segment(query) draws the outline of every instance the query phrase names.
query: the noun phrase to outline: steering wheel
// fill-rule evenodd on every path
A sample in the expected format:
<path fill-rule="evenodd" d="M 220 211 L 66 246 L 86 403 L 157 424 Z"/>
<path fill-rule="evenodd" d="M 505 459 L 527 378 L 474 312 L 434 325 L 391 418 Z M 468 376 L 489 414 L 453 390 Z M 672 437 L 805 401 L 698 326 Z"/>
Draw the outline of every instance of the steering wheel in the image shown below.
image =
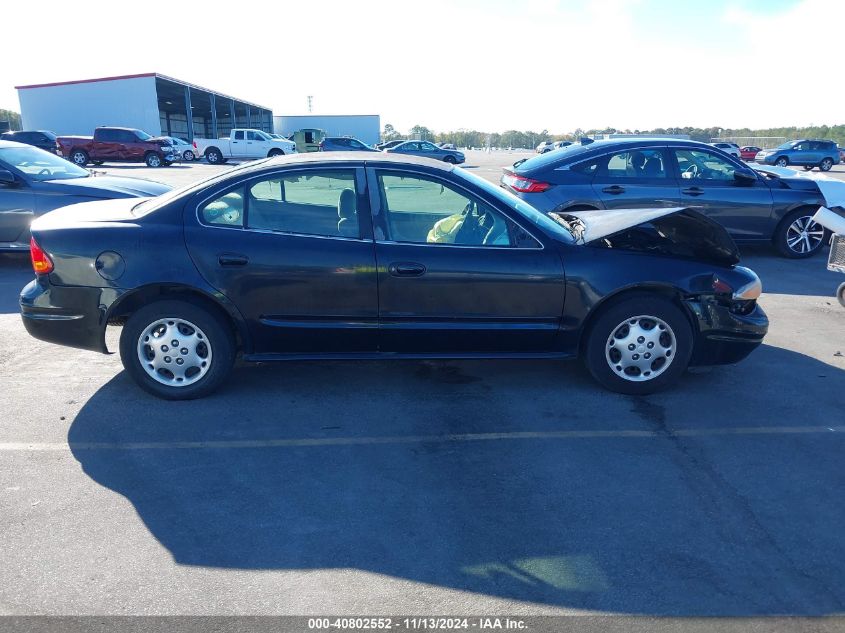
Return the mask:
<path fill-rule="evenodd" d="M 693 163 L 683 171 L 683 176 L 686 178 L 698 178 L 700 173 L 698 165 Z"/>
<path fill-rule="evenodd" d="M 42 168 L 38 173 L 39 176 L 44 175 L 52 175 L 52 172 L 47 168 Z"/>

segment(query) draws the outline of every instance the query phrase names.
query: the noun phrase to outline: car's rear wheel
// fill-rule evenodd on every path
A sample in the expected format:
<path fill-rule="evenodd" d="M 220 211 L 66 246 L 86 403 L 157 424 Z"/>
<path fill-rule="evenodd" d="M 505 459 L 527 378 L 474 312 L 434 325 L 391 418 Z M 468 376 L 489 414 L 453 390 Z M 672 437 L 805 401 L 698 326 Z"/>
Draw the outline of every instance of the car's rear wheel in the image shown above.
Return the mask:
<path fill-rule="evenodd" d="M 82 167 L 86 166 L 90 160 L 88 154 L 83 150 L 73 150 L 70 155 L 70 160 L 75 164 Z"/>
<path fill-rule="evenodd" d="M 620 300 L 604 310 L 590 326 L 584 349 L 583 359 L 592 376 L 607 389 L 624 394 L 643 395 L 665 388 L 677 380 L 688 366 L 693 347 L 693 331 L 687 319 L 680 309 L 661 295 L 637 294 Z"/>
<path fill-rule="evenodd" d="M 223 156 L 221 152 L 216 148 L 209 148 L 205 154 L 206 159 L 209 164 L 223 164 Z"/>
<path fill-rule="evenodd" d="M 162 159 L 159 155 L 154 152 L 148 152 L 145 157 L 145 162 L 148 167 L 154 168 L 161 167 L 163 163 Z"/>
<path fill-rule="evenodd" d="M 195 156 L 193 152 L 189 150 L 185 150 L 183 154 L 183 160 L 190 162 L 194 160 Z"/>
<path fill-rule="evenodd" d="M 819 169 L 824 172 L 826 172 L 830 170 L 834 164 L 832 158 L 824 158 L 819 165 Z"/>
<path fill-rule="evenodd" d="M 812 221 L 812 217 L 815 211 L 810 209 L 799 209 L 786 216 L 781 222 L 776 230 L 773 240 L 775 246 L 782 255 L 789 258 L 804 258 L 809 257 L 819 252 L 824 244 L 827 233 L 824 227 Z"/>
<path fill-rule="evenodd" d="M 783 156 L 778 158 L 775 162 L 776 165 L 780 167 L 785 167 L 789 165 L 789 160 L 785 157 Z"/>
<path fill-rule="evenodd" d="M 208 395 L 219 387 L 230 374 L 235 356 L 235 341 L 231 330 L 219 316 L 190 301 L 164 300 L 147 305 L 130 316 L 123 328 L 120 339 L 120 356 L 125 369 L 137 384 L 147 391 L 159 397 L 174 400 L 194 399 Z"/>

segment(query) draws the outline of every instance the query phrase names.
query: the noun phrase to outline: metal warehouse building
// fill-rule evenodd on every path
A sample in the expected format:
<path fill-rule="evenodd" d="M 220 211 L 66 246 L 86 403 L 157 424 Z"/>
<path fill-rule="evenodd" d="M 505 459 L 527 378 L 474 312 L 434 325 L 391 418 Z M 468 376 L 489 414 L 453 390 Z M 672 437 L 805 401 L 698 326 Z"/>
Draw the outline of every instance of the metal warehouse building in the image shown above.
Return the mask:
<path fill-rule="evenodd" d="M 139 128 L 154 136 L 169 135 L 187 138 L 215 138 L 228 134 L 233 127 L 256 128 L 272 133 L 273 117 L 271 109 L 156 73 L 141 74 L 24 86 L 16 86 L 20 103 L 23 129 L 41 129 L 50 130 L 60 135 L 90 135 L 97 126 L 117 126 Z"/>
<path fill-rule="evenodd" d="M 287 137 L 300 129 L 321 129 L 329 136 L 352 136 L 367 144 L 374 144 L 379 142 L 380 134 L 380 115 L 304 115 L 288 116 L 274 116 L 274 132 Z"/>

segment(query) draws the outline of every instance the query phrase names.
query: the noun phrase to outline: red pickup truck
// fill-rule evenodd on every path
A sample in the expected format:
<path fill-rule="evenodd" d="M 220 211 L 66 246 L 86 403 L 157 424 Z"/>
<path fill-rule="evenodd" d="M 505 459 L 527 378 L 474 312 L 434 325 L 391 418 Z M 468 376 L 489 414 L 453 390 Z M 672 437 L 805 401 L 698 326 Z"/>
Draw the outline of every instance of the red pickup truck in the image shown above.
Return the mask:
<path fill-rule="evenodd" d="M 91 162 L 98 164 L 105 162 L 144 162 L 150 167 L 168 166 L 179 157 L 167 138 L 161 137 L 155 138 L 139 129 L 112 127 L 99 127 L 95 129 L 93 137 L 67 136 L 59 136 L 56 140 L 61 155 L 79 166 L 84 166 Z"/>

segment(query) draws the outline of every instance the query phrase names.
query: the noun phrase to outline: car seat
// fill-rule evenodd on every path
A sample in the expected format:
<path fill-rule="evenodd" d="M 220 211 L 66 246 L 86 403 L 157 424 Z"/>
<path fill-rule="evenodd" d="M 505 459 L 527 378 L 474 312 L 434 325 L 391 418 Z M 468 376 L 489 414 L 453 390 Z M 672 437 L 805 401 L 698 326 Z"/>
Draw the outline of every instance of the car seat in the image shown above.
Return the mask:
<path fill-rule="evenodd" d="M 347 188 L 341 191 L 338 203 L 338 221 L 337 228 L 339 235 L 347 237 L 359 237 L 359 233 L 357 220 L 356 195 L 353 189 Z"/>

